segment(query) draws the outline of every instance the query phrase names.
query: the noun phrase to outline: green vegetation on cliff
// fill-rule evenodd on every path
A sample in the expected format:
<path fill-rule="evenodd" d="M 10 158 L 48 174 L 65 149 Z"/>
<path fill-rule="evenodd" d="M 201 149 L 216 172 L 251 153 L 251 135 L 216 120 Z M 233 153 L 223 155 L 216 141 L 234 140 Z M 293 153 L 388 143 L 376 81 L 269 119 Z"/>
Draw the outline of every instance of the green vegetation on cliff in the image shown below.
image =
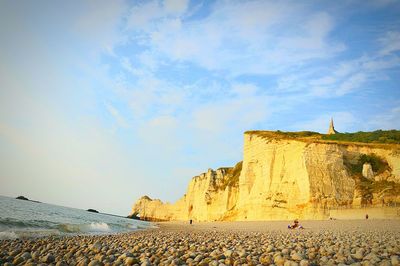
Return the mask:
<path fill-rule="evenodd" d="M 383 180 L 379 181 L 375 181 L 362 177 L 360 177 L 354 181 L 356 181 L 356 189 L 360 191 L 362 195 L 362 205 L 366 205 L 371 204 L 375 194 L 377 197 L 377 199 L 382 199 L 384 204 L 390 204 L 390 200 L 388 201 L 383 200 L 388 197 L 400 195 L 400 184 L 392 181 Z"/>
<path fill-rule="evenodd" d="M 362 172 L 363 166 L 364 163 L 368 163 L 371 164 L 372 169 L 375 174 L 379 174 L 383 172 L 389 168 L 389 167 L 388 163 L 378 156 L 374 154 L 361 154 L 357 160 L 356 161 L 344 160 L 344 163 L 350 174 L 351 175 L 356 175 L 360 176 Z"/>
<path fill-rule="evenodd" d="M 361 132 L 363 131 L 352 133 L 340 133 L 329 135 L 322 135 L 322 140 L 328 140 L 343 141 L 351 142 L 374 143 L 381 143 L 396 144 L 400 144 L 400 130 L 389 130 L 385 131 L 381 130 L 370 132 Z"/>
<path fill-rule="evenodd" d="M 268 131 L 254 130 L 252 131 L 246 131 L 245 134 L 253 134 L 264 138 L 281 139 L 290 139 L 313 140 L 320 140 L 340 142 L 370 143 L 385 144 L 400 144 L 400 130 L 378 130 L 371 132 L 361 132 L 363 131 L 352 133 L 341 133 L 333 134 L 329 135 L 311 131 L 287 132 L 278 130 L 276 131 Z"/>
<path fill-rule="evenodd" d="M 282 131 L 278 130 L 276 131 L 270 131 L 255 130 L 251 131 L 246 131 L 245 134 L 254 134 L 261 137 L 272 138 L 278 139 L 287 138 L 295 138 L 293 139 L 299 138 L 321 137 L 321 134 L 317 132 L 309 131 L 289 132 Z"/>
<path fill-rule="evenodd" d="M 224 179 L 222 185 L 218 188 L 224 191 L 227 186 L 233 187 L 235 186 L 237 187 L 239 183 L 239 178 L 242 168 L 242 166 L 243 162 L 241 161 L 234 166 L 236 167 L 230 168 L 229 167 L 227 174 Z"/>
<path fill-rule="evenodd" d="M 374 195 L 383 200 L 384 196 L 387 197 L 399 195 L 400 191 L 400 184 L 396 183 L 392 181 L 383 180 L 377 181 L 368 179 L 362 176 L 362 172 L 364 163 L 370 163 L 375 176 L 381 174 L 387 170 L 390 170 L 388 163 L 382 158 L 374 154 L 361 154 L 357 157 L 352 159 L 344 158 L 344 163 L 349 173 L 355 181 L 356 188 L 361 194 L 362 199 L 361 204 L 365 206 L 372 204 L 373 198 L 374 200 Z M 381 203 L 385 203 L 384 201 Z"/>

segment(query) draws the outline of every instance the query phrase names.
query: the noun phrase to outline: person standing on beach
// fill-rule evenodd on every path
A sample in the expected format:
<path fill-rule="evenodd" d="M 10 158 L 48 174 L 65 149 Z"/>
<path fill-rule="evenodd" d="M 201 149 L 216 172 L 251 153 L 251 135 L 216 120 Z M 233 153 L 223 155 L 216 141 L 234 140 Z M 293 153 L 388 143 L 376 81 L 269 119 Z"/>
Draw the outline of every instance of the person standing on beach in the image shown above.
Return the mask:
<path fill-rule="evenodd" d="M 298 219 L 295 219 L 292 225 L 289 224 L 288 227 L 288 229 L 304 229 L 302 225 L 300 225 Z"/>
<path fill-rule="evenodd" d="M 368 214 L 366 214 L 365 218 L 367 221 L 369 217 Z"/>

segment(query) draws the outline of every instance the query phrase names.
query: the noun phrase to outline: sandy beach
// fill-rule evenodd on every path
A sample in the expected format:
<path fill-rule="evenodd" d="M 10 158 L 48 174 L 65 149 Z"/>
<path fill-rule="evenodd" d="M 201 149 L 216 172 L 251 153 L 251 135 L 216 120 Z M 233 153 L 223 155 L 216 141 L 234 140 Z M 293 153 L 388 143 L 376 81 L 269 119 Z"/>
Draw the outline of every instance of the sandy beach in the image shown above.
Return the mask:
<path fill-rule="evenodd" d="M 330 221 L 303 221 L 304 230 L 291 230 L 287 229 L 288 222 L 229 222 L 195 223 L 191 225 L 181 222 L 156 223 L 158 228 L 113 235 L 60 237 L 56 236 L 34 239 L 6 240 L 0 241 L 0 264 L 9 265 L 168 265 L 399 265 L 400 256 L 400 220 L 357 220 L 349 221 L 334 220 Z"/>

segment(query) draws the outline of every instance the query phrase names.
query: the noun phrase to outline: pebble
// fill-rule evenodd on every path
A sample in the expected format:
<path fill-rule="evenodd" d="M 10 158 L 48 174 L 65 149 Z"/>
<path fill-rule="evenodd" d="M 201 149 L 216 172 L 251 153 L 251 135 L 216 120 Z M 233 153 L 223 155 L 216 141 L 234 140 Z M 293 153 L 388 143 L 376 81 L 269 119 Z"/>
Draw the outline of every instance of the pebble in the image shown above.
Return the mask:
<path fill-rule="evenodd" d="M 31 259 L 32 256 L 31 255 L 29 252 L 25 252 L 20 256 L 25 260 Z"/>
<path fill-rule="evenodd" d="M 269 230 L 249 231 L 245 229 L 219 230 L 214 228 L 210 229 L 193 226 L 186 230 L 182 230 L 178 225 L 157 229 L 146 230 L 114 235 L 92 235 L 45 237 L 37 239 L 0 240 L 0 265 L 54 265 L 58 266 L 73 265 L 81 266 L 136 265 L 148 266 L 153 265 L 208 265 L 213 266 L 236 265 L 267 265 L 274 264 L 278 266 L 341 265 L 365 266 L 370 265 L 399 265 L 400 239 L 400 228 L 394 224 L 390 226 L 376 225 L 369 227 L 362 228 L 358 226 L 332 228 L 328 230 L 325 225 L 319 229 L 307 229 L 299 231 L 285 230 Z M 358 225 L 365 221 L 357 221 Z"/>
<path fill-rule="evenodd" d="M 227 250 L 224 252 L 224 256 L 228 258 L 232 256 L 233 252 L 232 250 Z"/>
<path fill-rule="evenodd" d="M 55 261 L 55 257 L 50 253 L 48 254 L 44 257 L 43 256 L 42 262 L 47 263 L 51 263 Z"/>
<path fill-rule="evenodd" d="M 398 265 L 400 265 L 400 263 L 399 256 L 395 255 L 394 255 L 392 256 L 391 257 L 391 263 L 393 266 Z"/>
<path fill-rule="evenodd" d="M 303 258 L 304 257 L 300 254 L 296 252 L 297 253 L 293 253 L 291 256 L 292 259 L 296 261 L 301 261 Z"/>
<path fill-rule="evenodd" d="M 102 244 L 100 242 L 96 242 L 91 246 L 91 250 L 97 253 L 101 251 L 102 248 Z"/>
<path fill-rule="evenodd" d="M 87 265 L 90 266 L 103 266 L 104 265 L 101 261 L 95 260 L 91 260 L 89 264 Z"/>

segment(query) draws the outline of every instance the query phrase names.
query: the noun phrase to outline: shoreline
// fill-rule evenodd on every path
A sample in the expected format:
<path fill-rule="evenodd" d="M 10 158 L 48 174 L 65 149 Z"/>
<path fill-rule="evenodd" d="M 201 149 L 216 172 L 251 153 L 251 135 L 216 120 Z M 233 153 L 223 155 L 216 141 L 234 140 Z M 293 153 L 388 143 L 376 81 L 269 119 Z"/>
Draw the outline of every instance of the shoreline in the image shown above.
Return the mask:
<path fill-rule="evenodd" d="M 152 223 L 158 227 L 124 233 L 105 235 L 53 236 L 33 239 L 0 240 L 0 264 L 9 265 L 37 265 L 41 263 L 59 265 L 172 265 L 238 265 L 242 264 L 255 265 L 314 265 L 327 264 L 382 265 L 396 265 L 400 260 L 400 223 L 396 220 L 330 220 L 326 221 L 299 221 L 306 228 L 302 230 L 287 230 L 288 221 L 258 222 L 213 222 L 188 224 L 187 222 L 162 222 Z"/>

